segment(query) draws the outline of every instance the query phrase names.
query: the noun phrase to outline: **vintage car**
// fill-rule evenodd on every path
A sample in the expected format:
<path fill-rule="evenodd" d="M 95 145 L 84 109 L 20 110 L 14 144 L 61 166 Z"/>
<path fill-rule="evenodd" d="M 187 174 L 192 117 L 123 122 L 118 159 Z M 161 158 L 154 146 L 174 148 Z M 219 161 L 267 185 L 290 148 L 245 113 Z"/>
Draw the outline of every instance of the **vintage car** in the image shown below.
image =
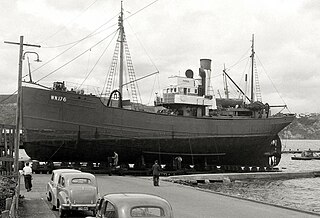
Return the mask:
<path fill-rule="evenodd" d="M 57 205 L 59 209 L 59 214 L 61 218 L 69 212 L 74 211 L 92 211 L 93 215 L 95 215 L 96 205 L 98 198 L 98 188 L 96 179 L 94 175 L 90 173 L 78 172 L 74 173 L 62 173 L 59 178 L 57 188 Z"/>
<path fill-rule="evenodd" d="M 53 170 L 52 173 L 50 181 L 47 184 L 46 189 L 46 193 L 47 199 L 51 205 L 51 206 L 54 211 L 57 207 L 57 188 L 58 180 L 61 174 L 64 173 L 76 173 L 81 172 L 81 171 L 73 169 L 56 169 L 58 170 Z"/>
<path fill-rule="evenodd" d="M 120 218 L 143 217 L 153 217 L 172 218 L 173 216 L 172 208 L 168 201 L 160 197 L 153 195 L 148 194 L 128 193 L 120 193 L 118 194 L 109 194 L 105 195 L 98 200 L 96 208 L 96 218 Z M 86 218 L 92 218 L 91 216 Z"/>

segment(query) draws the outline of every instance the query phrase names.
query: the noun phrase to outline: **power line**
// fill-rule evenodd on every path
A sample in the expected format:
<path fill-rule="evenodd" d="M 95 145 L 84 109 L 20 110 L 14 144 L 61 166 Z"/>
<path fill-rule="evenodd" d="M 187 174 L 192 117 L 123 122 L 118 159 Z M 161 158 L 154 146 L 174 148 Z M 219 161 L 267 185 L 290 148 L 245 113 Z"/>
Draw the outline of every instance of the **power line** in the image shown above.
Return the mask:
<path fill-rule="evenodd" d="M 79 90 L 81 87 L 90 75 L 96 66 L 99 62 L 101 58 L 102 58 L 106 51 L 109 47 L 114 38 L 115 38 L 116 34 L 118 31 L 116 31 L 113 37 L 110 41 L 106 48 L 105 48 L 103 52 L 98 59 L 90 71 L 87 75 L 84 80 L 78 88 Z"/>
<path fill-rule="evenodd" d="M 63 30 L 71 23 L 83 14 L 97 2 L 99 0 L 96 0 L 92 3 L 86 8 L 82 11 L 77 16 L 73 18 L 63 27 L 59 29 L 55 32 L 39 43 L 37 44 L 41 44 L 50 39 L 54 36 L 56 35 Z"/>
<path fill-rule="evenodd" d="M 45 76 L 36 81 L 36 83 L 51 75 L 59 70 L 70 63 L 77 59 L 87 52 L 89 51 L 96 46 L 105 40 L 110 36 L 119 30 L 116 30 L 116 31 L 104 38 L 98 42 L 88 49 L 78 55 L 74 58 L 69 61 L 56 69 Z"/>

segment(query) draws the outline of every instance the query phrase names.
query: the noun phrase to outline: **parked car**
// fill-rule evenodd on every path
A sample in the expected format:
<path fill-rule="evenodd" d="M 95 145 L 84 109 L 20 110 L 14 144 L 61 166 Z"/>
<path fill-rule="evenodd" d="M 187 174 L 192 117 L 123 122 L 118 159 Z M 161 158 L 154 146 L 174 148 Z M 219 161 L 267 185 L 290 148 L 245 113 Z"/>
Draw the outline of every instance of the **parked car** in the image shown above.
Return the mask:
<path fill-rule="evenodd" d="M 61 174 L 64 173 L 80 173 L 81 171 L 73 169 L 56 169 L 58 170 L 53 170 L 52 173 L 50 181 L 47 183 L 46 190 L 47 199 L 51 205 L 51 207 L 54 211 L 57 207 L 57 188 L 58 180 Z"/>
<path fill-rule="evenodd" d="M 105 195 L 98 200 L 96 208 L 96 218 L 120 218 L 143 217 L 153 217 L 172 218 L 173 216 L 172 207 L 168 201 L 160 197 L 153 195 L 148 194 L 128 193 L 120 193 L 118 194 L 109 194 Z M 86 218 L 92 218 L 91 216 Z"/>
<path fill-rule="evenodd" d="M 59 209 L 59 214 L 61 218 L 69 212 L 74 211 L 92 211 L 93 215 L 95 215 L 96 205 L 98 198 L 98 190 L 96 178 L 92 173 L 76 172 L 74 173 L 61 173 L 58 181 L 57 188 L 57 206 Z"/>

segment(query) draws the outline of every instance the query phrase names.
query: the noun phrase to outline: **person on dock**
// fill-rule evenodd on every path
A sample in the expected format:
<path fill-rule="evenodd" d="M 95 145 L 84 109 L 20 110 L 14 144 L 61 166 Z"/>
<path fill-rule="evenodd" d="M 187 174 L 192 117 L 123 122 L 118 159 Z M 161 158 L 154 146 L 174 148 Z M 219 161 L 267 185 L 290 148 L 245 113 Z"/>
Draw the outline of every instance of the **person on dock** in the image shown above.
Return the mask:
<path fill-rule="evenodd" d="M 118 165 L 118 154 L 115 152 L 114 151 L 114 156 L 112 158 L 114 159 L 114 163 L 113 163 L 115 167 Z"/>
<path fill-rule="evenodd" d="M 27 190 L 27 192 L 31 191 L 32 185 L 32 169 L 29 165 L 29 162 L 28 161 L 25 165 L 24 169 L 23 167 L 23 172 L 25 187 Z"/>
<path fill-rule="evenodd" d="M 175 158 L 177 165 L 177 169 L 180 170 L 181 170 L 181 166 L 182 158 L 183 157 L 179 156 Z"/>
<path fill-rule="evenodd" d="M 159 163 L 158 165 L 158 161 L 157 159 L 152 167 L 153 178 L 153 182 L 154 186 L 159 186 L 159 179 L 160 171 L 161 169 Z"/>

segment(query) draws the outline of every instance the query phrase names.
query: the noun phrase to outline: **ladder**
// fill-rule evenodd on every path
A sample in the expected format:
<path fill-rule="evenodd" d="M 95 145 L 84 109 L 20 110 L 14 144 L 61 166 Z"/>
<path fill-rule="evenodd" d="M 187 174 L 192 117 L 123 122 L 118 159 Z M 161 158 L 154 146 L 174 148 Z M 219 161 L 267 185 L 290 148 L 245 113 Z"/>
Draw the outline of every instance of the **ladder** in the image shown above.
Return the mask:
<path fill-rule="evenodd" d="M 132 102 L 135 104 L 138 104 L 137 90 L 136 87 L 136 78 L 132 61 L 128 46 L 125 35 L 124 36 L 124 44 L 126 59 L 128 74 L 130 83 L 131 91 Z"/>
<path fill-rule="evenodd" d="M 111 65 L 109 69 L 105 94 L 106 92 L 106 97 L 108 98 L 113 90 L 113 82 L 115 79 L 116 70 L 117 66 L 119 53 L 120 43 L 119 44 L 121 35 L 119 34 L 117 42 L 115 48 Z"/>
<path fill-rule="evenodd" d="M 258 73 L 256 65 L 256 63 L 254 60 L 254 66 L 255 82 L 256 96 L 256 100 L 262 102 L 262 98 L 260 86 L 259 81 Z"/>

